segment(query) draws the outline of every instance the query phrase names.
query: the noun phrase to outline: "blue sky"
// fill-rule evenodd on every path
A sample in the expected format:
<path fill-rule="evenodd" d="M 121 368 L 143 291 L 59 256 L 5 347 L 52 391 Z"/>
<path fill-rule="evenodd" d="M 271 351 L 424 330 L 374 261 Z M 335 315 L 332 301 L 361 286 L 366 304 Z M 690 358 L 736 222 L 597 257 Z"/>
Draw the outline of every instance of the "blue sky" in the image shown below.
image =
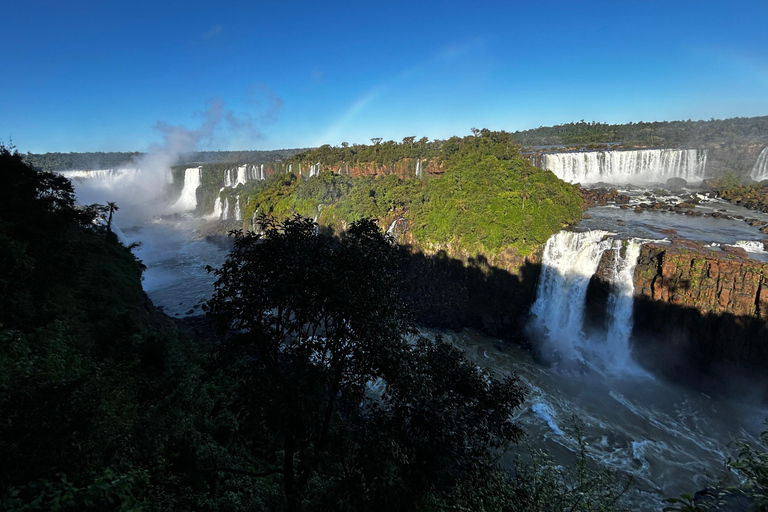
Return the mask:
<path fill-rule="evenodd" d="M 585 119 L 611 123 L 768 115 L 768 1 L 705 1 L 427 2 L 188 1 L 184 2 L 15 0 L 3 3 L 3 28 L 0 32 L 0 61 L 5 69 L 0 84 L 0 141 L 12 141 L 22 151 L 145 151 L 163 142 L 167 130 L 184 129 L 197 149 L 273 149 L 371 141 L 372 136 L 398 140 L 411 135 L 433 139 L 469 134 L 472 127 L 512 131 Z"/>

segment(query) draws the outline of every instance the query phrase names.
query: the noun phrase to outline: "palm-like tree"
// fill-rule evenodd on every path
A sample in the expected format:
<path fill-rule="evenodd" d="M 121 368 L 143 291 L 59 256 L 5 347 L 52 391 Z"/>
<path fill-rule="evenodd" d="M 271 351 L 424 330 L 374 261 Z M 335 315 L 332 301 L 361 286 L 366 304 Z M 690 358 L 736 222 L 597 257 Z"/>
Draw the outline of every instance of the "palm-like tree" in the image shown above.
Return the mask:
<path fill-rule="evenodd" d="M 114 212 L 119 210 L 119 208 L 116 204 L 115 202 L 107 202 L 108 219 L 107 224 L 107 231 L 111 233 L 111 226 L 113 215 Z"/>

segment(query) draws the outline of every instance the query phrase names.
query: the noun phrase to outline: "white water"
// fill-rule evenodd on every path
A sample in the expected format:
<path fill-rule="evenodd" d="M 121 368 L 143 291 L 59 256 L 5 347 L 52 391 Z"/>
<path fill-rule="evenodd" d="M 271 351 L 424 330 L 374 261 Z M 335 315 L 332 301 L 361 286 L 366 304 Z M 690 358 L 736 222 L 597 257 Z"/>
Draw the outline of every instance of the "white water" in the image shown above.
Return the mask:
<path fill-rule="evenodd" d="M 744 249 L 749 253 L 753 253 L 760 254 L 765 253 L 765 247 L 763 241 L 751 240 L 740 240 L 735 243 L 736 246 Z"/>
<path fill-rule="evenodd" d="M 196 193 L 201 184 L 202 171 L 200 167 L 194 167 L 185 170 L 184 182 L 181 194 L 178 200 L 174 204 L 169 207 L 168 211 L 173 212 L 186 212 L 195 210 L 197 206 L 197 200 Z"/>
<path fill-rule="evenodd" d="M 119 168 L 117 169 L 89 170 L 76 170 L 60 171 L 59 174 L 66 177 L 71 180 L 81 181 L 86 180 L 93 184 L 100 182 L 108 182 L 112 184 L 117 181 L 126 180 L 133 180 L 140 171 L 140 169 L 132 168 Z"/>
<path fill-rule="evenodd" d="M 221 211 L 220 220 L 228 220 L 229 212 L 229 205 L 228 198 L 225 198 L 224 201 Z"/>
<path fill-rule="evenodd" d="M 760 153 L 751 173 L 751 177 L 756 181 L 761 181 L 768 178 L 768 145 Z"/>
<path fill-rule="evenodd" d="M 570 466 L 579 449 L 578 440 L 572 428 L 575 416 L 582 423 L 588 460 L 602 463 L 624 476 L 630 476 L 635 480 L 627 496 L 631 510 L 660 511 L 663 507 L 662 499 L 697 490 L 712 484 L 723 468 L 723 462 L 728 453 L 728 443 L 736 437 L 754 439 L 766 411 L 741 405 L 661 382 L 648 375 L 610 376 L 563 371 L 535 363 L 527 351 L 466 330 L 459 333 L 441 333 L 445 339 L 464 349 L 473 362 L 501 376 L 516 374 L 529 392 L 516 418 L 535 447 L 545 447 L 560 465 Z"/>
<path fill-rule="evenodd" d="M 605 373 L 638 372 L 630 356 L 629 340 L 632 332 L 633 278 L 641 243 L 635 240 L 612 239 L 607 231 L 596 230 L 582 233 L 563 231 L 552 236 L 545 245 L 536 300 L 531 309 L 532 318 L 530 327 L 543 338 L 544 351 L 563 361 L 580 361 Z M 601 336 L 593 335 L 587 336 L 584 331 L 584 322 L 587 288 L 606 250 L 614 251 L 609 276 L 605 276 L 611 284 L 607 307 L 607 329 Z"/>
<path fill-rule="evenodd" d="M 241 207 L 240 202 L 240 196 L 238 195 L 236 199 L 236 201 L 234 209 L 234 219 L 237 221 L 241 221 L 242 219 Z"/>
<path fill-rule="evenodd" d="M 543 155 L 543 167 L 550 170 L 564 181 L 583 184 L 600 182 L 617 183 L 662 183 L 673 177 L 682 178 L 690 182 L 699 182 L 705 178 L 707 150 L 652 149 L 647 150 L 572 152 L 566 153 L 551 153 Z"/>
<path fill-rule="evenodd" d="M 421 163 L 421 159 L 417 159 L 415 174 L 416 177 L 420 179 L 423 177 L 422 172 Z"/>

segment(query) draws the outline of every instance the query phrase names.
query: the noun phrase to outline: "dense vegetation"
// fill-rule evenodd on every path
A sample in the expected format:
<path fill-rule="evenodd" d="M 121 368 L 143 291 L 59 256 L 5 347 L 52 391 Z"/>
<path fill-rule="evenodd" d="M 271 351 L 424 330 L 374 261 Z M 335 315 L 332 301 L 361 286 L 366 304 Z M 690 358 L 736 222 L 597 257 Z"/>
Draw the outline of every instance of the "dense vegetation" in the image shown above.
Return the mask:
<path fill-rule="evenodd" d="M 667 147 L 692 146 L 711 143 L 749 142 L 756 139 L 764 140 L 768 131 L 768 116 L 703 121 L 679 121 L 643 122 L 611 125 L 603 123 L 579 121 L 570 123 L 515 132 L 513 136 L 516 143 L 529 147 L 556 145 L 583 146 L 611 143 L 619 144 L 624 147 Z"/>
<path fill-rule="evenodd" d="M 342 239 L 318 232 L 311 220 L 296 218 L 277 223 L 264 218 L 265 235 L 237 234 L 234 253 L 217 273 L 217 292 L 208 307 L 224 328 L 223 338 L 209 338 L 209 346 L 196 345 L 180 325 L 155 311 L 139 287 L 142 266 L 98 218 L 118 211 L 117 205 L 76 207 L 71 183 L 57 175 L 35 171 L 16 153 L 0 148 L 0 242 L 2 249 L 0 332 L 0 507 L 4 510 L 102 511 L 107 510 L 429 510 L 462 508 L 468 510 L 544 510 L 550 498 L 573 508 L 582 503 L 613 503 L 622 490 L 607 486 L 581 488 L 572 478 L 552 478 L 545 491 L 531 478 L 539 471 L 522 458 L 513 475 L 499 465 L 500 456 L 523 435 L 509 415 L 523 400 L 523 389 L 514 378 L 497 379 L 471 364 L 461 353 L 444 342 L 416 337 L 408 306 L 401 298 L 400 256 L 390 239 L 368 219 L 351 224 Z M 566 475 L 552 464 L 551 475 Z"/>
<path fill-rule="evenodd" d="M 302 179 L 293 174 L 272 176 L 265 182 L 253 182 L 221 193 L 232 207 L 239 195 L 243 219 L 251 219 L 256 212 L 280 217 L 294 213 L 318 219 L 318 223 L 337 229 L 362 218 L 391 219 L 401 217 L 407 220 L 416 239 L 422 244 L 455 245 L 491 254 L 509 246 L 526 252 L 543 243 L 553 233 L 579 219 L 581 200 L 577 189 L 556 178 L 551 172 L 538 169 L 518 153 L 509 133 L 477 129 L 472 136 L 422 144 L 407 140 L 400 144 L 392 142 L 372 145 L 334 148 L 326 146 L 295 156 L 295 170 L 300 162 L 318 162 L 326 169 L 310 179 Z M 409 177 L 402 178 L 382 168 L 382 175 L 353 178 L 344 172 L 345 165 L 362 166 L 369 164 L 380 166 L 394 165 L 417 156 L 435 157 L 443 175 L 417 179 L 411 171 Z M 222 182 L 219 169 L 204 167 L 204 183 L 201 200 L 204 213 L 212 209 L 212 200 Z"/>
<path fill-rule="evenodd" d="M 346 169 L 346 165 L 355 166 L 363 164 L 372 164 L 378 167 L 391 166 L 405 159 L 414 160 L 412 166 L 415 170 L 415 159 L 430 159 L 435 158 L 443 162 L 453 162 L 470 153 L 477 153 L 495 156 L 502 159 L 511 158 L 519 154 L 518 148 L 509 132 L 472 128 L 473 135 L 462 137 L 455 136 L 448 139 L 431 141 L 426 137 L 416 140 L 415 136 L 404 137 L 400 143 L 392 140 L 382 142 L 382 139 L 374 138 L 371 145 L 343 143 L 337 147 L 326 145 L 300 153 L 287 160 L 287 163 L 302 164 L 305 171 L 310 165 L 319 163 L 325 168 L 333 170 Z"/>
<path fill-rule="evenodd" d="M 518 443 L 524 436 L 509 414 L 522 404 L 524 390 L 514 377 L 499 379 L 476 367 L 451 345 L 416 335 L 408 304 L 402 300 L 401 255 L 370 219 L 352 222 L 342 238 L 319 232 L 312 221 L 298 217 L 279 222 L 263 217 L 264 234 L 235 232 L 235 248 L 223 267 L 215 270 L 218 288 L 207 308 L 223 329 L 223 335 L 195 343 L 180 325 L 154 310 L 140 289 L 141 264 L 98 218 L 118 212 L 117 205 L 76 207 L 71 183 L 59 176 L 33 170 L 15 153 L 0 147 L 0 461 L 0 507 L 4 510 L 116 511 L 167 510 L 231 511 L 248 510 L 501 510 L 508 511 L 623 510 L 620 499 L 629 483 L 588 464 L 583 448 L 572 469 L 556 464 L 547 454 Z M 746 478 L 747 486 L 726 490 L 764 508 L 766 450 L 741 444 L 730 466 Z M 517 453 L 510 468 L 499 465 L 501 454 L 510 449 Z M 701 503 L 685 497 L 672 504 L 689 511 Z M 480 165 L 504 167 L 495 157 L 485 157 Z"/>
<path fill-rule="evenodd" d="M 24 157 L 25 161 L 34 167 L 44 171 L 112 169 L 126 167 L 135 167 L 140 158 L 146 154 L 137 152 L 105 152 L 61 153 L 57 152 L 40 154 L 27 153 Z M 236 164 L 255 161 L 270 162 L 287 158 L 306 149 L 284 149 L 280 150 L 246 151 L 205 151 L 185 153 L 179 156 L 179 164 L 187 165 L 191 164 L 218 163 Z"/>

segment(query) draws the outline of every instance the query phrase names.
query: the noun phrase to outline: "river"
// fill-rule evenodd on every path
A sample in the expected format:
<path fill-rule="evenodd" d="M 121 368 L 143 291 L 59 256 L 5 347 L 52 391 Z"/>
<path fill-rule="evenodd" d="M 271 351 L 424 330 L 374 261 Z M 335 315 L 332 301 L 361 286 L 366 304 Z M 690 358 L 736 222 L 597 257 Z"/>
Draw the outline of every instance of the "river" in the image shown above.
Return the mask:
<path fill-rule="evenodd" d="M 577 364 L 542 365 L 534 360 L 529 352 L 472 331 L 441 333 L 454 344 L 462 348 L 475 363 L 500 375 L 516 373 L 528 389 L 527 400 L 516 415 L 534 445 L 547 448 L 557 461 L 571 462 L 579 445 L 570 428 L 576 417 L 583 426 L 589 460 L 606 465 L 635 481 L 628 497 L 637 510 L 661 510 L 663 498 L 694 491 L 711 483 L 723 471 L 729 443 L 736 438 L 755 439 L 768 413 L 764 407 L 724 397 L 713 397 L 660 380 L 632 363 L 630 334 L 626 340 L 628 359 L 620 366 L 605 358 L 603 350 L 584 350 L 601 342 L 581 336 L 577 358 L 564 358 Z M 154 303 L 172 317 L 201 314 L 200 305 L 213 291 L 213 276 L 205 270 L 206 265 L 219 266 L 226 258 L 227 249 L 215 240 L 202 237 L 197 229 L 202 220 L 187 214 L 152 217 L 150 221 L 117 215 L 115 223 L 122 225 L 125 243 L 139 241 L 143 244 L 135 253 L 147 266 L 143 286 Z M 618 239 L 666 240 L 675 235 L 712 244 L 737 244 L 746 248 L 754 258 L 767 259 L 759 240 L 765 237 L 756 228 L 738 219 L 717 219 L 653 211 L 635 212 L 633 207 L 602 206 L 590 209 L 576 231 L 603 230 Z M 768 223 L 768 216 L 735 207 L 700 195 L 699 212 L 725 211 L 732 216 L 758 217 Z M 650 189 L 633 188 L 623 191 L 632 196 L 632 206 L 645 200 Z M 570 293 L 567 300 L 582 300 Z M 546 336 L 534 329 L 531 336 Z M 561 340 L 548 340 L 557 347 Z M 670 194 L 665 200 L 676 201 Z M 435 336 L 437 331 L 424 331 Z"/>

